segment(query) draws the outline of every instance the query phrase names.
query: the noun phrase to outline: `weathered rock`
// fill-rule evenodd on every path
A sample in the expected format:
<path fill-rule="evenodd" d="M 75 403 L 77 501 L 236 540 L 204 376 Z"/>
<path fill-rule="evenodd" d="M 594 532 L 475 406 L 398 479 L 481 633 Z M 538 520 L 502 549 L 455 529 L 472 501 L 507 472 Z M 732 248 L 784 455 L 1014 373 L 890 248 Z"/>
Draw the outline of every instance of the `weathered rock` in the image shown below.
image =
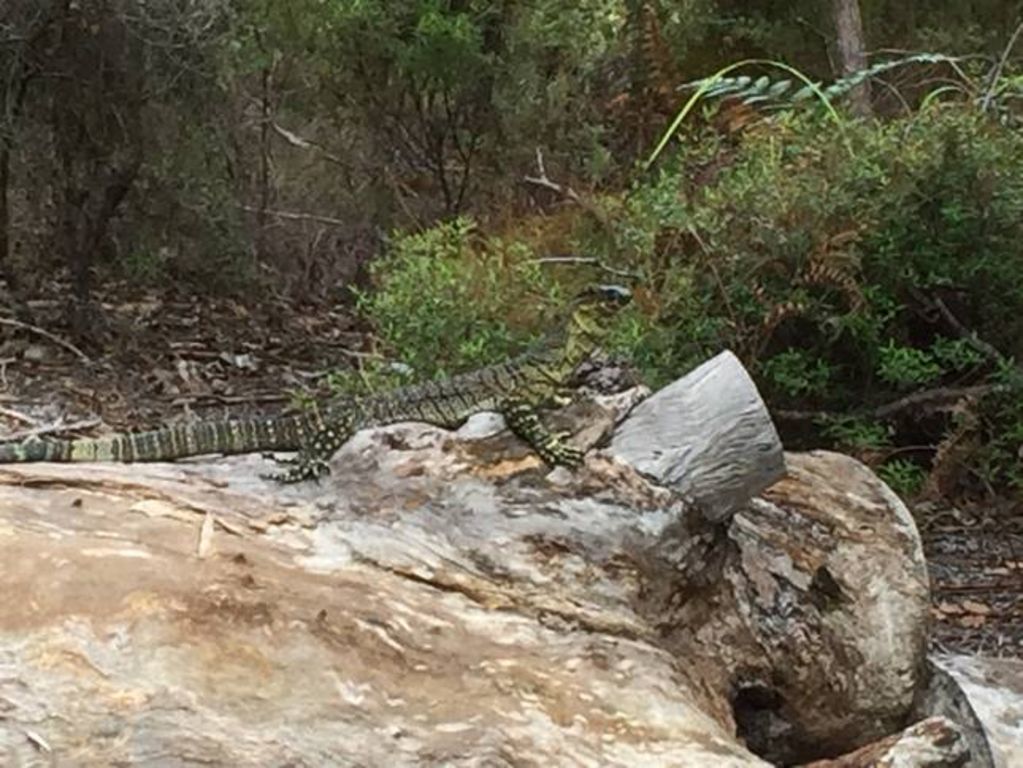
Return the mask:
<path fill-rule="evenodd" d="M 750 766 L 765 765 L 734 740 L 728 723 L 708 715 L 685 667 L 658 645 L 656 633 L 628 604 L 637 574 L 627 542 L 645 540 L 674 516 L 680 504 L 624 467 L 595 457 L 576 476 L 547 481 L 530 456 L 479 460 L 476 446 L 437 430 L 403 426 L 361 434 L 340 453 L 334 476 L 319 487 L 276 490 L 253 479 L 263 462 L 247 457 L 216 462 L 125 467 L 33 465 L 2 469 L 0 491 L 0 765 L 47 755 L 60 765 L 343 765 L 691 765 Z"/>
<path fill-rule="evenodd" d="M 918 689 L 910 719 L 919 720 L 934 717 L 941 717 L 955 723 L 969 748 L 970 757 L 966 768 L 997 768 L 985 729 L 972 704 L 955 678 L 929 658 L 925 668 L 924 676 Z"/>
<path fill-rule="evenodd" d="M 954 723 L 944 718 L 936 717 L 916 723 L 900 733 L 887 737 L 841 757 L 806 764 L 801 768 L 876 768 L 884 766 L 914 768 L 964 768 L 968 765 L 969 753 L 968 744 Z"/>
<path fill-rule="evenodd" d="M 609 451 L 652 478 L 695 502 L 711 520 L 722 521 L 754 495 L 765 489 L 785 473 L 781 442 L 753 382 L 733 353 L 723 352 L 640 404 L 616 432 Z"/>
<path fill-rule="evenodd" d="M 658 622 L 667 649 L 699 668 L 713 691 L 729 691 L 740 733 L 755 752 L 776 761 L 792 762 L 823 754 L 839 754 L 884 736 L 900 727 L 911 707 L 924 665 L 929 601 L 928 580 L 920 542 L 913 520 L 899 498 L 862 464 L 846 456 L 820 451 L 786 456 L 788 475 L 736 514 L 723 541 L 705 532 L 679 531 L 676 541 L 667 530 L 655 546 L 658 556 L 644 559 L 651 565 L 671 562 L 673 551 L 692 553 L 695 541 L 704 541 L 701 557 L 688 560 L 682 573 L 648 571 L 644 598 L 649 618 Z"/>
<path fill-rule="evenodd" d="M 736 730 L 761 754 L 790 761 L 840 753 L 889 734 L 908 713 L 921 664 L 927 593 L 919 542 L 905 508 L 863 465 L 826 452 L 788 457 L 789 475 L 760 497 L 736 507 L 737 489 L 762 485 L 765 465 L 753 460 L 732 471 L 714 457 L 713 440 L 685 460 L 704 471 L 703 498 L 729 514 L 711 516 L 608 454 L 591 454 L 580 471 L 549 471 L 496 421 L 480 417 L 456 434 L 413 424 L 361 432 L 338 453 L 324 482 L 280 489 L 257 479 L 266 464 L 255 456 L 168 465 L 6 465 L 0 473 L 0 764 L 44 757 L 59 765 L 159 764 L 268 765 L 513 765 L 526 764 L 738 766 L 767 765 L 733 737 Z M 588 407 L 586 443 L 598 439 L 630 403 L 627 396 Z M 716 443 L 734 453 L 737 441 Z"/>
<path fill-rule="evenodd" d="M 960 726 L 970 743 L 971 757 L 968 768 L 1012 768 L 1023 765 L 1023 660 L 950 655 L 932 657 L 926 687 L 921 691 L 915 715 L 920 716 L 938 714 L 952 719 Z"/>

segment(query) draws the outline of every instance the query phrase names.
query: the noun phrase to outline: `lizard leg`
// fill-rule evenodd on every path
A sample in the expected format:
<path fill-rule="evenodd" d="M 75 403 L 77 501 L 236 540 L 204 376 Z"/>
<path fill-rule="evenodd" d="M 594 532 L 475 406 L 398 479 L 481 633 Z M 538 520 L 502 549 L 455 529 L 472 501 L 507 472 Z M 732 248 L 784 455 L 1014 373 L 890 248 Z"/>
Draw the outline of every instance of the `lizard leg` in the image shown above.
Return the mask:
<path fill-rule="evenodd" d="M 288 467 L 285 471 L 260 475 L 263 479 L 270 480 L 283 484 L 291 484 L 307 480 L 318 480 L 320 476 L 329 473 L 329 465 L 325 459 L 309 455 L 300 454 Z"/>
<path fill-rule="evenodd" d="M 338 448 L 342 446 L 352 435 L 354 431 L 350 422 L 346 420 L 336 420 L 324 424 L 302 448 L 294 459 L 281 460 L 287 467 L 286 471 L 264 475 L 264 479 L 269 479 L 286 484 L 295 483 L 309 479 L 316 479 L 329 472 L 328 460 Z"/>
<path fill-rule="evenodd" d="M 583 451 L 565 442 L 565 434 L 552 432 L 542 423 L 534 407 L 528 402 L 521 400 L 510 400 L 502 404 L 501 411 L 510 429 L 518 436 L 527 442 L 546 463 L 552 466 L 563 465 L 571 467 L 578 466 L 582 461 Z"/>

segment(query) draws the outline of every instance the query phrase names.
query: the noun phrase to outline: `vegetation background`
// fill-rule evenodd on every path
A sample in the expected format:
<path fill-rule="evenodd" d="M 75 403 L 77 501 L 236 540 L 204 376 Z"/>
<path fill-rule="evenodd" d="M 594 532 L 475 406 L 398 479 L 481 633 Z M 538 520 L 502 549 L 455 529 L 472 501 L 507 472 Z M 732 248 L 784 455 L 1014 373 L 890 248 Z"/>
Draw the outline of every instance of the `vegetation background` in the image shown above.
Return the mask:
<path fill-rule="evenodd" d="M 650 0 L 290 0 L 5 0 L 0 6 L 0 272 L 6 284 L 6 319 L 38 324 L 37 297 L 58 285 L 73 298 L 54 327 L 87 349 L 106 349 L 117 333 L 100 298 L 106 289 L 231 299 L 249 307 L 287 305 L 315 315 L 347 306 L 372 343 L 331 379 L 336 387 L 378 386 L 408 370 L 421 377 L 486 363 L 528 343 L 558 315 L 575 286 L 595 279 L 634 283 L 638 301 L 615 330 L 615 348 L 657 386 L 728 346 L 752 371 L 790 447 L 828 445 L 857 453 L 900 491 L 981 499 L 1023 493 L 1023 177 L 1023 3 L 1004 0 L 830 0 Z"/>

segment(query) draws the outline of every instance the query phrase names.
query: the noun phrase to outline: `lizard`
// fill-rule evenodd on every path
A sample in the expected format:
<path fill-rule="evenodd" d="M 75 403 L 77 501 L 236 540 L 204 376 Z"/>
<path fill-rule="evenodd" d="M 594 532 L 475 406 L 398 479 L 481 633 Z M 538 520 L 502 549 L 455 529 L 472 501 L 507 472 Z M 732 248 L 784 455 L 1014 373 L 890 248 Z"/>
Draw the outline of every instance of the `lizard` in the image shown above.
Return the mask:
<path fill-rule="evenodd" d="M 327 460 L 360 429 L 408 421 L 455 429 L 476 413 L 489 410 L 501 413 L 512 432 L 527 442 L 547 465 L 577 466 L 582 460 L 581 451 L 565 442 L 565 436 L 551 431 L 541 422 L 537 408 L 560 401 L 576 368 L 598 348 L 606 332 L 609 318 L 632 299 L 629 289 L 616 285 L 591 286 L 577 296 L 570 316 L 561 333 L 539 347 L 499 363 L 450 377 L 361 396 L 340 398 L 308 412 L 260 419 L 206 420 L 135 433 L 119 433 L 97 438 L 62 440 L 35 439 L 0 445 L 0 463 L 31 462 L 120 462 L 169 461 L 180 458 L 213 453 L 228 454 L 298 450 L 296 458 L 275 460 L 287 469 L 263 477 L 286 483 L 315 479 L 328 471 Z"/>

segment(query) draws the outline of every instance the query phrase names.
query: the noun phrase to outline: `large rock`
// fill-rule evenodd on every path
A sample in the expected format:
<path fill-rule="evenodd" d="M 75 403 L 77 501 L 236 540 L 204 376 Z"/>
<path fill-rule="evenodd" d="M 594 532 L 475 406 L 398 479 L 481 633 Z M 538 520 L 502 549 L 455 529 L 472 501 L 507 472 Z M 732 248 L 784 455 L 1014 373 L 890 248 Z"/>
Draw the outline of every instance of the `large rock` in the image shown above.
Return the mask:
<path fill-rule="evenodd" d="M 464 765 L 751 766 L 835 756 L 890 734 L 909 713 L 922 662 L 927 586 L 918 539 L 904 507 L 863 465 L 835 454 L 789 455 L 789 474 L 757 498 L 741 499 L 736 488 L 761 489 L 782 464 L 737 460 L 731 471 L 704 439 L 696 466 L 718 466 L 696 493 L 681 494 L 658 483 L 656 466 L 640 473 L 612 453 L 591 453 L 582 469 L 549 471 L 496 420 L 481 415 L 457 434 L 416 424 L 359 433 L 335 457 L 328 480 L 281 489 L 257 479 L 266 464 L 254 457 L 147 465 L 6 465 L 0 469 L 0 763 L 21 764 L 39 758 L 60 765 Z M 584 442 L 599 440 L 631 403 L 629 395 L 586 408 Z"/>
<path fill-rule="evenodd" d="M 711 689 L 728 693 L 740 733 L 757 753 L 784 763 L 837 754 L 875 740 L 899 728 L 910 710 L 924 666 L 929 598 L 927 574 L 915 526 L 904 505 L 871 471 L 851 458 L 828 452 L 787 455 L 788 475 L 736 514 L 722 539 L 700 531 L 706 545 L 695 559 L 692 530 L 667 530 L 657 541 L 643 597 L 647 615 L 658 623 L 666 649 L 698 668 Z M 685 552 L 690 559 L 680 572 L 666 567 L 675 552 Z"/>
<path fill-rule="evenodd" d="M 596 457 L 575 475 L 547 474 L 512 439 L 465 441 L 429 427 L 401 426 L 361 434 L 339 453 L 333 476 L 319 486 L 280 491 L 255 479 L 264 464 L 255 458 L 133 467 L 26 465 L 0 471 L 0 765 L 20 765 L 38 756 L 73 766 L 140 765 L 464 765 L 766 766 L 734 739 L 730 722 L 703 707 L 707 696 L 683 664 L 660 646 L 657 633 L 633 606 L 643 545 L 682 511 L 680 503 L 624 466 Z"/>
<path fill-rule="evenodd" d="M 940 717 L 935 717 L 917 722 L 903 731 L 883 738 L 837 758 L 817 761 L 803 765 L 798 768 L 879 768 L 883 766 L 913 768 L 967 768 L 970 757 L 969 745 L 959 728 L 953 721 Z"/>
<path fill-rule="evenodd" d="M 632 466 L 699 505 L 707 518 L 716 521 L 725 520 L 749 499 L 769 486 L 784 473 L 783 453 L 778 435 L 752 380 L 733 353 L 723 352 L 646 400 L 632 410 L 627 421 L 616 430 L 609 451 Z"/>

